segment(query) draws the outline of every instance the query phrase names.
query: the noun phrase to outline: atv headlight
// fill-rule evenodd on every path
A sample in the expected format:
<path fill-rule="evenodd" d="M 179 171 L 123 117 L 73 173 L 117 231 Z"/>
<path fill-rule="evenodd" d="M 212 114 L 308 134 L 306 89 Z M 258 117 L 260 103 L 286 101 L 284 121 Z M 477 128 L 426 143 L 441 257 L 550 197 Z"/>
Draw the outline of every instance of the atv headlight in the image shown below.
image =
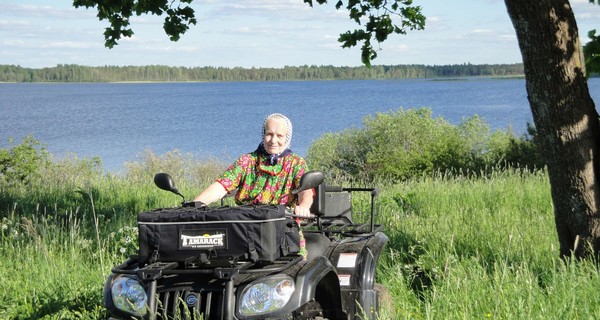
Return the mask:
<path fill-rule="evenodd" d="M 143 287 L 139 281 L 128 277 L 118 277 L 113 282 L 111 286 L 111 293 L 113 302 L 116 308 L 125 312 L 140 316 L 145 315 L 147 308 L 147 295 Z"/>
<path fill-rule="evenodd" d="M 286 305 L 295 290 L 295 285 L 293 279 L 288 276 L 278 276 L 258 280 L 244 289 L 241 295 L 241 300 L 239 310 L 240 314 L 247 316 L 258 315 L 278 310 Z"/>

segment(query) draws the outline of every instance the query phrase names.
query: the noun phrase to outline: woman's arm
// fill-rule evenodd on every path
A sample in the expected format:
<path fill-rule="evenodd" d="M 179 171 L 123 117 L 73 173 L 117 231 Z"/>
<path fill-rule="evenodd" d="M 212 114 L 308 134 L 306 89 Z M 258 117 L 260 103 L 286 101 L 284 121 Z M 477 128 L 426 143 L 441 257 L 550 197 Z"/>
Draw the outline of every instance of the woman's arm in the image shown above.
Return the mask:
<path fill-rule="evenodd" d="M 215 182 L 210 185 L 203 191 L 199 195 L 195 197 L 194 202 L 200 201 L 208 205 L 209 204 L 218 200 L 219 200 L 227 194 L 226 190 L 219 182 Z"/>
<path fill-rule="evenodd" d="M 308 189 L 310 190 L 305 190 L 298 193 L 298 203 L 295 208 L 294 211 L 295 214 L 300 216 L 309 217 L 311 216 L 310 209 L 311 205 L 312 206 L 314 194 L 314 190 L 312 189 Z"/>

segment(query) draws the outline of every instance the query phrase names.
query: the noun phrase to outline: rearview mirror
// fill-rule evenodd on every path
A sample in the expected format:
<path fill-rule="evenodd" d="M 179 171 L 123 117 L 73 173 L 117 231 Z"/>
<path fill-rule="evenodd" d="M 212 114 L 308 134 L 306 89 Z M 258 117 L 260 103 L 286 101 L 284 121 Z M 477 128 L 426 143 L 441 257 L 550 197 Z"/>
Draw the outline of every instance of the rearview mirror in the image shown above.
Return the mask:
<path fill-rule="evenodd" d="M 163 190 L 169 191 L 175 193 L 175 194 L 179 194 L 178 190 L 175 186 L 175 184 L 172 178 L 169 174 L 165 173 L 156 173 L 154 177 L 154 182 L 157 187 Z"/>
<path fill-rule="evenodd" d="M 293 190 L 292 189 L 292 194 L 296 194 L 302 191 L 315 188 L 321 184 L 324 180 L 324 176 L 323 172 L 314 170 L 313 171 L 309 171 L 304 174 L 301 178 L 299 187 Z"/>

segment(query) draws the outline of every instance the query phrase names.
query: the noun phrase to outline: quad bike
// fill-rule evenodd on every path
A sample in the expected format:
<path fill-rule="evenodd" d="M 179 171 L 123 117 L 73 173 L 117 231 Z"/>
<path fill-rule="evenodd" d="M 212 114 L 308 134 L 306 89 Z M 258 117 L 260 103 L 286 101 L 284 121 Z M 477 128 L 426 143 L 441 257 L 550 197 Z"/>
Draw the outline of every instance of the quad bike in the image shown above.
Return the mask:
<path fill-rule="evenodd" d="M 298 218 L 287 212 L 283 206 L 224 206 L 208 208 L 186 200 L 177 189 L 169 175 L 160 172 L 154 179 L 158 187 L 180 195 L 183 199 L 182 207 L 141 213 L 138 218 L 140 248 L 137 255 L 132 255 L 123 263 L 113 268 L 105 286 L 104 297 L 106 307 L 115 318 L 126 319 L 378 319 L 382 286 L 375 283 L 376 266 L 381 253 L 388 240 L 380 225 L 374 225 L 376 188 L 350 188 L 325 186 L 323 172 L 311 171 L 304 175 L 296 192 L 313 188 L 316 194 L 311 211 L 314 217 L 301 223 L 308 256 L 304 259 L 298 252 Z M 371 192 L 370 221 L 363 223 L 353 223 L 351 197 L 353 192 Z"/>

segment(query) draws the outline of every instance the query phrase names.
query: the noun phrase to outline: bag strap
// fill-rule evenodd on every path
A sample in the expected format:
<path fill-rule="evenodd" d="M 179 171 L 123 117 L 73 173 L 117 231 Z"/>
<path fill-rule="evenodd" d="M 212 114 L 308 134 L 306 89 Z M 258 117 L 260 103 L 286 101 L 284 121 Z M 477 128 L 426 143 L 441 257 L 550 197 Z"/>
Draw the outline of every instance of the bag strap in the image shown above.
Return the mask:
<path fill-rule="evenodd" d="M 249 230 L 254 228 L 245 228 L 246 230 L 246 238 L 248 242 L 248 252 L 245 257 L 253 262 L 254 262 L 258 261 L 259 257 L 256 248 L 255 244 L 255 240 L 258 235 L 254 232 L 253 232 Z"/>
<path fill-rule="evenodd" d="M 151 264 L 158 261 L 159 259 L 159 248 L 157 245 L 152 252 L 152 254 L 149 260 L 150 265 Z"/>

